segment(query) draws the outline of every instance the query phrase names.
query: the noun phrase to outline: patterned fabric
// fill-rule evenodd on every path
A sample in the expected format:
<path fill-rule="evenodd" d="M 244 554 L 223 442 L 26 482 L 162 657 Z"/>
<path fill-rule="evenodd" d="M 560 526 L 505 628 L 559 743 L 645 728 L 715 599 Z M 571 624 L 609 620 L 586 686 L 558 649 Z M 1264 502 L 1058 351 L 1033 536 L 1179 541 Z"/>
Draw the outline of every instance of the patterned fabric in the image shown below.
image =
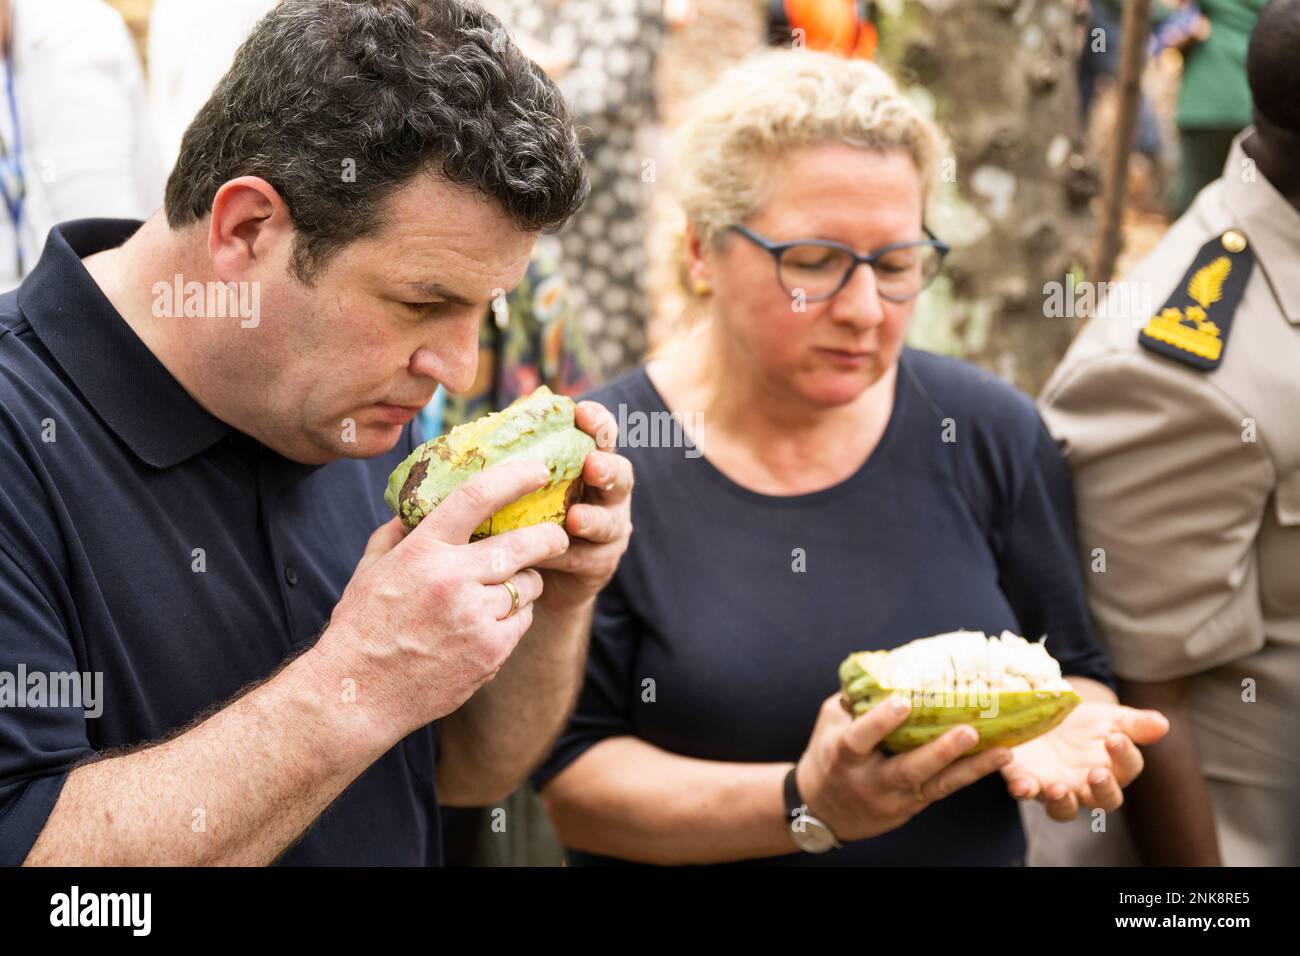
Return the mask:
<path fill-rule="evenodd" d="M 574 318 L 569 290 L 560 265 L 560 248 L 554 237 L 541 237 L 522 283 L 504 299 L 503 308 L 495 308 L 486 315 L 480 332 L 478 373 L 472 388 L 462 395 L 444 395 L 440 423 L 425 417 L 425 438 L 440 434 L 459 424 L 500 409 L 544 383 L 557 393 L 575 396 L 588 390 L 597 383 L 590 354 L 581 329 Z"/>
<path fill-rule="evenodd" d="M 637 131 L 654 116 L 653 70 L 666 29 L 660 0 L 493 0 L 490 7 L 516 35 L 542 42 L 570 65 L 557 72 L 556 82 L 574 114 L 589 167 L 592 191 L 588 200 L 559 235 L 564 254 L 564 270 L 573 291 L 573 306 L 604 378 L 612 378 L 639 365 L 644 355 L 649 308 L 646 287 L 644 156 L 637 146 Z"/>

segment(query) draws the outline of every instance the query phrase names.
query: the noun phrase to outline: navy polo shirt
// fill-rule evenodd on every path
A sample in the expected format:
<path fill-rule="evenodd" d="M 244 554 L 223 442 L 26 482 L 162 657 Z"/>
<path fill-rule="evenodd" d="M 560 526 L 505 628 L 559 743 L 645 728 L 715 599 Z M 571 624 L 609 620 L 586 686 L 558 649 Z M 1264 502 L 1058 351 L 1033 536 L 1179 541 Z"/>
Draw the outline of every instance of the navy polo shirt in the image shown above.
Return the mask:
<path fill-rule="evenodd" d="M 1092 635 L 1074 528 L 1074 504 L 1068 469 L 1029 397 L 968 363 L 907 348 L 901 353 L 890 420 L 874 451 L 854 474 L 828 489 L 775 497 L 744 488 L 678 442 L 636 439 L 634 430 L 669 414 L 667 405 L 643 367 L 589 394 L 628 425 L 619 441 L 638 478 L 631 511 L 635 532 L 612 580 L 597 600 L 583 688 L 568 726 L 532 779 L 539 790 L 603 739 L 630 735 L 669 753 L 714 762 L 790 763 L 806 749 L 823 701 L 839 689 L 838 666 L 853 651 L 890 649 L 914 639 L 957 630 L 1011 631 L 1045 643 L 1064 673 L 1113 685 L 1104 653 Z M 925 809 L 894 830 L 823 855 L 789 852 L 742 865 L 1009 865 L 1022 863 L 1026 845 L 1017 804 L 996 772 Z M 619 860 L 572 850 L 573 865 L 608 865 Z"/>
<path fill-rule="evenodd" d="M 25 858 L 52 810 L 71 766 L 96 752 L 157 741 L 266 676 L 320 635 L 374 528 L 391 518 L 381 496 L 388 475 L 417 439 L 409 428 L 393 451 L 381 457 L 311 466 L 289 461 L 209 414 L 188 395 L 109 303 L 79 259 L 125 242 L 140 222 L 84 219 L 54 228 L 38 265 L 18 290 L 0 296 L 0 864 L 16 865 Z M 441 853 L 435 785 L 436 724 L 412 733 L 370 766 L 280 860 L 284 864 L 437 864 Z M 31 706 L 39 697 L 4 695 L 6 671 L 11 692 L 20 675 L 32 691 L 44 675 L 89 674 L 102 682 L 102 713 L 87 716 L 87 707 Z"/>

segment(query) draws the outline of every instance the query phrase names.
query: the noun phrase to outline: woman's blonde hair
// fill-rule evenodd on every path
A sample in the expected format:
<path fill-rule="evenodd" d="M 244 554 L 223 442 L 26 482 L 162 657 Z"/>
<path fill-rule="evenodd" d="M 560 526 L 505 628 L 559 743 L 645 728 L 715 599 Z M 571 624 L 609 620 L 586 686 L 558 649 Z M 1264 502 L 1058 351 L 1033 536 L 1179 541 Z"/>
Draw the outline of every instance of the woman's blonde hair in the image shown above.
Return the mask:
<path fill-rule="evenodd" d="M 870 62 L 805 50 L 783 49 L 759 52 L 730 69 L 696 99 L 677 137 L 675 191 L 686 217 L 704 244 L 718 244 L 729 226 L 744 220 L 761 209 L 770 178 L 779 173 L 777 162 L 784 153 L 801 147 L 843 144 L 871 149 L 902 149 L 913 159 L 926 194 L 943 144 L 941 133 L 881 68 Z"/>

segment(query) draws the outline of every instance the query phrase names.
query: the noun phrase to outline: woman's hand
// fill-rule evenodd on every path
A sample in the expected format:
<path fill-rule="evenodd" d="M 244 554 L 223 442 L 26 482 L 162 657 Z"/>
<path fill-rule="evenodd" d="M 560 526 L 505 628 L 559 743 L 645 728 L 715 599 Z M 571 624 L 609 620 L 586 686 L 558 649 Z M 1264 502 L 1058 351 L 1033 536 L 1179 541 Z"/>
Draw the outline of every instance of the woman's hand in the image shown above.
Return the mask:
<path fill-rule="evenodd" d="M 797 786 L 810 814 L 828 825 L 841 843 L 871 837 L 899 827 L 924 808 L 1008 764 L 1013 756 L 1006 748 L 993 748 L 970 757 L 961 757 L 978 739 L 976 731 L 966 724 L 955 727 L 936 740 L 904 755 L 891 756 L 878 749 L 885 736 L 903 723 L 911 709 L 905 698 L 890 698 L 854 720 L 844 709 L 837 694 L 824 701 L 808 747 L 797 765 Z"/>
<path fill-rule="evenodd" d="M 1050 817 L 1063 823 L 1076 817 L 1080 806 L 1111 811 L 1123 804 L 1123 791 L 1143 770 L 1143 758 L 1137 746 L 1155 744 L 1168 733 L 1169 723 L 1158 711 L 1137 709 L 1113 703 L 1084 700 L 1052 731 L 1013 749 L 1014 761 L 1001 769 L 1011 795 L 1020 800 L 1038 799 L 1045 803 Z"/>

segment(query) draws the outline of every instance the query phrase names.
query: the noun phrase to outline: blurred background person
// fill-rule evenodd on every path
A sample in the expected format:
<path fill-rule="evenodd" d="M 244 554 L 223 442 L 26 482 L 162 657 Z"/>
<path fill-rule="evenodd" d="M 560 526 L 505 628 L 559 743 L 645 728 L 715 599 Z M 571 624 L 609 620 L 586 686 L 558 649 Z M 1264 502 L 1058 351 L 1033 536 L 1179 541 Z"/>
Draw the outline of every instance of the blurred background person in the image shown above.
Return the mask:
<path fill-rule="evenodd" d="M 1120 681 L 1120 699 L 1131 706 L 1157 708 L 1171 719 L 1170 735 L 1147 752 L 1147 771 L 1134 786 L 1128 805 L 1099 831 L 1082 823 L 1068 830 L 1045 824 L 1035 840 L 1047 864 L 1284 865 L 1290 862 L 1287 834 L 1297 811 L 1292 785 L 1300 773 L 1293 732 L 1300 714 L 1300 432 L 1295 427 L 1300 395 L 1300 153 L 1300 0 L 1275 0 L 1262 13 L 1245 59 L 1256 124 L 1234 140 L 1221 173 L 1143 261 L 1125 275 L 1119 289 L 1151 288 L 1158 317 L 1136 311 L 1120 296 L 1086 325 L 1043 392 L 1041 409 L 1073 472 L 1081 553 L 1094 571 L 1086 576 L 1093 622 Z"/>
<path fill-rule="evenodd" d="M 1176 218 L 1187 210 L 1199 191 L 1219 176 L 1235 136 L 1252 121 L 1251 97 L 1245 69 L 1247 44 L 1260 10 L 1267 0 L 1200 0 L 1196 3 L 1177 4 L 1192 15 L 1178 17 L 1165 43 L 1182 51 L 1184 63 L 1176 116 L 1180 149 L 1179 169 L 1171 202 L 1171 215 Z"/>
<path fill-rule="evenodd" d="M 874 59 L 879 35 L 873 19 L 874 4 L 866 0 L 768 0 L 766 12 L 768 44 L 775 46 L 797 46 L 854 58 Z"/>
<path fill-rule="evenodd" d="M 1087 3 L 1088 17 L 1084 41 L 1079 60 L 1078 75 L 1080 115 L 1085 127 L 1101 81 L 1114 84 L 1118 73 L 1122 34 L 1121 30 L 1122 0 L 1092 0 Z M 1159 120 L 1148 96 L 1144 92 L 1140 99 L 1138 125 L 1134 148 L 1154 163 L 1158 163 L 1161 145 Z M 1162 5 L 1157 1 L 1152 16 L 1157 16 Z"/>
<path fill-rule="evenodd" d="M 201 106 L 207 101 L 217 82 L 229 69 L 236 49 L 251 32 L 255 24 L 275 4 L 276 0 L 153 0 L 149 18 L 147 43 L 150 105 L 164 165 L 170 170 L 178 155 L 182 136 Z"/>
<path fill-rule="evenodd" d="M 509 25 L 519 46 L 552 76 L 572 110 L 581 133 L 593 189 L 587 201 L 560 234 L 564 268 L 583 333 L 590 344 L 602 380 L 637 366 L 645 351 L 649 310 L 646 285 L 646 210 L 648 189 L 656 176 L 638 136 L 654 115 L 654 68 L 666 29 L 664 0 L 489 0 L 487 7 Z"/>
<path fill-rule="evenodd" d="M 0 291 L 15 288 L 37 260 L 52 225 L 83 217 L 146 218 L 162 204 L 164 176 L 148 119 L 144 80 L 136 49 L 119 14 L 100 0 L 0 0 L 0 38 L 4 59 L 4 103 L 0 107 L 0 194 L 5 206 L 4 226 L 0 230 Z"/>

